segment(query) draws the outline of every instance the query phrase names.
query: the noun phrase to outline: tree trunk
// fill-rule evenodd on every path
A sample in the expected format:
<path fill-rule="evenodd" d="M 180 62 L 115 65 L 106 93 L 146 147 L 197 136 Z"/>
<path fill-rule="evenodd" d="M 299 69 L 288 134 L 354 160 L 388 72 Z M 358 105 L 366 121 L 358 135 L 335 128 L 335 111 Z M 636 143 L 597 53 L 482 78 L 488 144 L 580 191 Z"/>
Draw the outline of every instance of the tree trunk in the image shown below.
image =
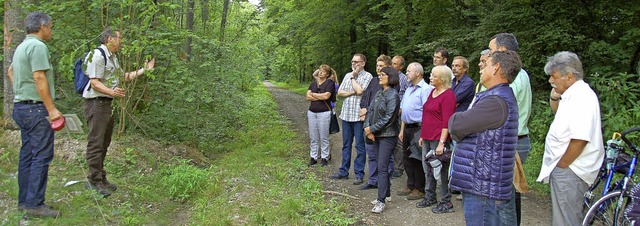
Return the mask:
<path fill-rule="evenodd" d="M 220 41 L 223 42 L 224 40 L 225 33 L 224 33 L 226 25 L 229 6 L 230 0 L 224 0 L 223 7 L 223 12 L 221 20 L 220 35 Z"/>
<path fill-rule="evenodd" d="M 201 7 L 202 7 L 201 11 L 202 27 L 203 31 L 207 31 L 208 29 L 208 23 L 207 25 L 209 18 L 209 0 L 202 0 L 201 3 Z"/>
<path fill-rule="evenodd" d="M 8 74 L 8 69 L 11 64 L 15 48 L 19 44 L 23 41 L 26 35 L 26 31 L 24 29 L 24 22 L 25 16 L 22 11 L 21 5 L 25 1 L 19 0 L 4 0 L 4 34 L 3 32 L 4 39 L 3 53 L 4 58 L 3 65 L 3 80 L 4 92 L 2 124 L 5 129 L 16 129 L 18 128 L 12 118 L 13 102 L 14 95 L 11 82 L 4 77 Z"/>
<path fill-rule="evenodd" d="M 187 24 L 187 29 L 190 33 L 190 35 L 187 37 L 185 45 L 186 59 L 187 62 L 190 62 L 190 57 L 192 53 L 192 45 L 191 47 L 192 41 L 192 37 L 194 24 L 194 14 L 195 0 L 188 0 L 187 17 L 186 26 Z"/>

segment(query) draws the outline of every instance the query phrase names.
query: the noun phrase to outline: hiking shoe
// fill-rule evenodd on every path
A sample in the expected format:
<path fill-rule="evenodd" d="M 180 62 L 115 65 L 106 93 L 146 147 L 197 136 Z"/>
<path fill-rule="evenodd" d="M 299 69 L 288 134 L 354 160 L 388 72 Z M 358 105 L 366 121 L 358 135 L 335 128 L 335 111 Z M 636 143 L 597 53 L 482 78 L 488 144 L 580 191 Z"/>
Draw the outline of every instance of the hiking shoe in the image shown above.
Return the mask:
<path fill-rule="evenodd" d="M 385 197 L 385 203 L 391 202 L 391 198 L 389 197 Z M 374 204 L 381 202 L 376 199 L 372 201 L 371 200 L 371 204 L 373 204 L 376 205 Z"/>
<path fill-rule="evenodd" d="M 331 179 L 337 179 L 344 180 L 348 179 L 348 176 L 343 176 L 338 173 L 335 174 L 328 177 Z"/>
<path fill-rule="evenodd" d="M 372 213 L 375 213 L 379 214 L 383 211 L 385 207 L 385 203 L 380 202 L 378 201 L 374 206 L 372 210 Z"/>
<path fill-rule="evenodd" d="M 103 178 L 103 184 L 105 185 L 105 189 L 106 187 L 109 191 L 113 191 L 112 192 L 117 190 L 117 185 L 111 183 L 105 178 L 107 177 Z"/>
<path fill-rule="evenodd" d="M 453 212 L 453 206 L 451 202 L 445 202 L 447 203 L 442 202 L 441 203 L 436 206 L 437 207 L 432 208 L 432 212 L 436 214 L 447 213 Z"/>
<path fill-rule="evenodd" d="M 363 178 L 360 178 L 356 177 L 353 182 L 353 185 L 359 185 L 363 183 Z"/>
<path fill-rule="evenodd" d="M 106 198 L 107 197 L 111 195 L 111 193 L 105 186 L 102 182 L 97 182 L 93 183 L 87 182 L 85 185 L 85 189 L 92 190 L 94 190 L 104 197 Z"/>
<path fill-rule="evenodd" d="M 400 196 L 405 196 L 409 195 L 412 191 L 413 190 L 407 187 L 404 187 L 403 190 L 397 192 L 397 195 Z"/>
<path fill-rule="evenodd" d="M 408 200 L 416 200 L 424 198 L 425 194 L 424 192 L 420 192 L 419 190 L 415 189 L 405 198 Z"/>
<path fill-rule="evenodd" d="M 419 208 L 424 208 L 435 205 L 438 202 L 435 200 L 429 200 L 425 198 L 422 199 L 424 200 L 422 200 L 416 204 L 416 207 Z"/>
<path fill-rule="evenodd" d="M 317 164 L 317 160 L 313 158 L 310 158 L 310 160 L 308 164 L 308 166 L 312 166 L 316 164 Z"/>
<path fill-rule="evenodd" d="M 372 185 L 372 184 L 367 183 L 365 184 L 360 187 L 359 186 L 359 190 L 363 190 L 376 189 L 377 187 L 376 185 Z"/>
<path fill-rule="evenodd" d="M 393 170 L 392 176 L 391 174 L 392 178 L 397 178 L 402 177 L 403 173 L 402 171 L 398 170 L 394 171 Z"/>
<path fill-rule="evenodd" d="M 52 208 L 46 205 L 43 205 L 39 207 L 34 209 L 26 209 L 26 217 L 29 218 L 56 218 L 60 216 L 60 212 L 52 209 Z"/>
<path fill-rule="evenodd" d="M 321 161 L 321 166 L 323 166 L 323 167 L 328 165 L 328 160 L 324 158 L 322 158 Z"/>

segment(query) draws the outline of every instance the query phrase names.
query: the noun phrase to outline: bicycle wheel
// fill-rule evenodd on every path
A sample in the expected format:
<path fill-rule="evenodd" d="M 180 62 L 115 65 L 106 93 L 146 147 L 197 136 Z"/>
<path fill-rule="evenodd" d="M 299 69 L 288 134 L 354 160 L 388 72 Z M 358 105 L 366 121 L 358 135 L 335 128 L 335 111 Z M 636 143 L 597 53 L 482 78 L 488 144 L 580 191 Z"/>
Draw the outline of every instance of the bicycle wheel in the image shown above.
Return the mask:
<path fill-rule="evenodd" d="M 631 200 L 627 193 L 623 194 L 622 206 L 618 206 L 618 200 L 620 199 L 621 191 L 618 190 L 607 194 L 594 203 L 587 213 L 583 221 L 583 226 L 591 225 L 600 226 L 607 226 L 616 225 L 621 226 L 626 225 L 630 225 L 630 223 L 624 216 L 624 210 L 626 206 L 630 204 Z"/>

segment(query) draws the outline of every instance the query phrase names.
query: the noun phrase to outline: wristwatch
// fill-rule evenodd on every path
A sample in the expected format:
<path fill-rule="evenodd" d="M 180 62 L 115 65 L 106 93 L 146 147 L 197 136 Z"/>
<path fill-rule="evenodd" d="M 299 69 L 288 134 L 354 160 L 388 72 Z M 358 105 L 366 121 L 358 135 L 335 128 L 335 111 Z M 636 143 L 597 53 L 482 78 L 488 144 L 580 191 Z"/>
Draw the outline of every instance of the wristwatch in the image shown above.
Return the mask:
<path fill-rule="evenodd" d="M 550 96 L 550 100 L 554 101 L 558 101 L 561 100 L 561 97 L 557 98 L 552 98 L 554 97 Z"/>

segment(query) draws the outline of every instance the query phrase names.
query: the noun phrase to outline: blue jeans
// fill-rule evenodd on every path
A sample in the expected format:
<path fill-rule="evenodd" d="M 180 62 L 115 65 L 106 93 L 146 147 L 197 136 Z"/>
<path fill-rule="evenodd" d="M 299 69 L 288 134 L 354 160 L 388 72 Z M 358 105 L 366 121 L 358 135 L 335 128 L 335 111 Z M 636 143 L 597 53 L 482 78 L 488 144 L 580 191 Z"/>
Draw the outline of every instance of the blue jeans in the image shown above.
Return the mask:
<path fill-rule="evenodd" d="M 367 183 L 371 185 L 377 185 L 379 172 L 378 174 L 378 153 L 375 149 L 373 144 L 366 144 L 365 142 L 365 148 L 368 162 L 367 163 L 369 167 L 368 169 L 369 171 L 369 178 Z M 389 173 L 393 173 L 394 169 L 394 155 L 392 155 L 390 159 L 390 163 L 388 167 Z M 395 153 L 395 148 L 394 151 Z"/>
<path fill-rule="evenodd" d="M 30 104 L 14 103 L 13 118 L 20 129 L 22 145 L 20 151 L 18 170 L 18 184 L 19 188 L 18 205 L 23 205 L 28 209 L 38 208 L 44 204 L 46 188 L 47 186 L 49 165 L 53 158 L 54 154 L 54 132 L 51 128 L 50 122 L 46 119 L 48 112 L 43 104 Z"/>
<path fill-rule="evenodd" d="M 514 209 L 515 207 L 514 202 L 510 201 L 502 201 L 491 199 L 485 196 L 482 196 L 466 192 L 462 192 L 463 198 L 462 203 L 463 201 L 464 214 L 467 226 L 501 225 L 512 226 L 516 224 L 516 220 L 515 211 L 512 211 L 513 214 L 509 215 L 503 215 L 505 209 Z"/>
<path fill-rule="evenodd" d="M 342 162 L 341 166 L 339 170 L 339 175 L 344 176 L 348 176 L 351 163 L 352 144 L 355 137 L 356 145 L 355 145 L 357 154 L 354 163 L 354 172 L 357 178 L 364 178 L 364 171 L 366 159 L 363 125 L 363 121 L 351 122 L 342 120 L 342 137 L 343 141 L 342 158 Z"/>
<path fill-rule="evenodd" d="M 380 169 L 389 169 L 389 166 L 392 166 L 391 170 L 383 170 L 379 172 L 378 193 L 377 200 L 384 203 L 385 201 L 385 197 L 390 197 L 390 186 L 391 188 L 390 177 L 391 179 L 390 173 L 393 172 L 393 164 L 391 164 L 391 158 L 393 154 L 398 139 L 397 135 L 393 137 L 377 137 L 373 145 L 378 157 L 377 168 Z"/>

